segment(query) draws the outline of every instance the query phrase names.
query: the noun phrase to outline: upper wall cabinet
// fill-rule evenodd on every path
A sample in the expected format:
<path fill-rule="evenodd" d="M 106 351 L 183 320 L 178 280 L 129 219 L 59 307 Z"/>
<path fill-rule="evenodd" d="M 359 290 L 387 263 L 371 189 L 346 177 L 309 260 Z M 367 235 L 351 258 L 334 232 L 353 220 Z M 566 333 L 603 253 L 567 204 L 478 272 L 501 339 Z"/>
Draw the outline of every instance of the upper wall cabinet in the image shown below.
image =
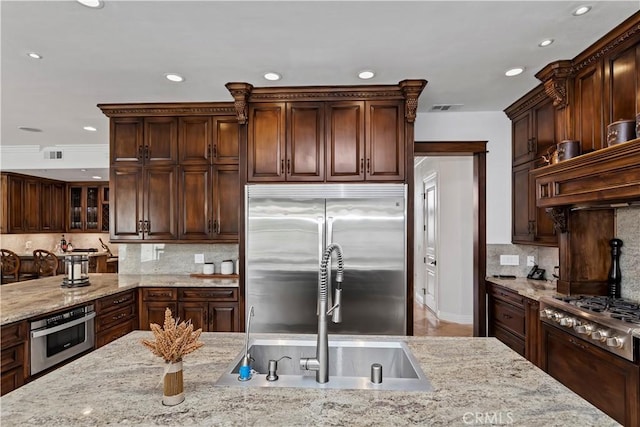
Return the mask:
<path fill-rule="evenodd" d="M 255 88 L 247 83 L 228 83 L 227 87 L 234 98 L 239 123 L 245 124 L 247 145 L 245 182 L 336 182 L 381 181 L 405 182 L 408 147 L 413 145 L 413 122 L 415 118 L 418 97 L 426 84 L 425 80 L 404 80 L 397 85 L 375 86 L 364 86 Z"/>
<path fill-rule="evenodd" d="M 232 103 L 169 103 L 165 104 L 150 104 L 98 105 L 111 120 L 110 150 L 111 162 L 111 211 L 110 232 L 112 241 L 153 241 L 157 242 L 196 241 L 208 242 L 213 241 L 237 242 L 238 232 L 240 189 L 238 185 L 239 127 Z"/>
<path fill-rule="evenodd" d="M 2 202 L 0 228 L 0 233 L 29 233 L 52 232 L 64 232 L 66 211 L 65 206 L 65 196 L 66 182 L 50 180 L 31 176 L 9 173 L 2 173 L 1 177 L 2 195 Z"/>

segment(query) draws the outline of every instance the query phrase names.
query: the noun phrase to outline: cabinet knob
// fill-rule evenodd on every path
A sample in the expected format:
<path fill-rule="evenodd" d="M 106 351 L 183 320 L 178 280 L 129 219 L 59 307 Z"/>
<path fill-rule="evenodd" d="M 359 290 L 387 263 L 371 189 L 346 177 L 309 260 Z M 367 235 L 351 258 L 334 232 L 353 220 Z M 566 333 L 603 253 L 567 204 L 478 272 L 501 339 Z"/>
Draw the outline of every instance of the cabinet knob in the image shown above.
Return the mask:
<path fill-rule="evenodd" d="M 291 168 L 291 163 L 290 159 L 287 159 L 287 174 L 290 174 Z"/>
<path fill-rule="evenodd" d="M 366 165 L 366 172 L 369 173 L 370 171 L 370 158 L 367 158 Z"/>
<path fill-rule="evenodd" d="M 280 175 L 283 171 L 284 173 L 284 159 L 281 159 L 281 167 L 280 171 L 281 169 Z"/>

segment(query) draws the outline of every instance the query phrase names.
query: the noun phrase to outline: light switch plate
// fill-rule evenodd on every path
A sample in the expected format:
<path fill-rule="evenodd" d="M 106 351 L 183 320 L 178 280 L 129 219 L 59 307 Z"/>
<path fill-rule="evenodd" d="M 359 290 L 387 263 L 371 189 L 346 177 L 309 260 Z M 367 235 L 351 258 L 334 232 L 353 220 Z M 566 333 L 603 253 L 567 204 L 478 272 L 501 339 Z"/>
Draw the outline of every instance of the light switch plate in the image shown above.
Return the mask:
<path fill-rule="evenodd" d="M 527 256 L 527 266 L 531 266 L 530 267 L 535 265 L 535 257 L 533 256 Z"/>
<path fill-rule="evenodd" d="M 204 254 L 195 254 L 194 258 L 195 258 L 194 262 L 197 264 L 204 264 Z"/>
<path fill-rule="evenodd" d="M 500 255 L 500 265 L 509 265 L 518 266 L 519 264 L 519 256 L 517 255 Z"/>

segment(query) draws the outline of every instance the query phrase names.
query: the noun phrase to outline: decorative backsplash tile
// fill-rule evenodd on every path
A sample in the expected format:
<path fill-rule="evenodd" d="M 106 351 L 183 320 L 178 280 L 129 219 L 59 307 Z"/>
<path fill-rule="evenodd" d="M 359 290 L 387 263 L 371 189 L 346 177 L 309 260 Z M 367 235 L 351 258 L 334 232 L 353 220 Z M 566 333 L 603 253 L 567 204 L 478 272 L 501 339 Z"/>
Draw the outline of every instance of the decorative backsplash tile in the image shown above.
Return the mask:
<path fill-rule="evenodd" d="M 527 265 L 527 257 L 532 255 L 539 268 L 545 269 L 545 275 L 548 280 L 552 279 L 553 268 L 558 265 L 559 253 L 558 248 L 537 246 L 506 244 L 487 244 L 487 263 L 486 270 L 487 276 L 495 275 L 499 274 L 504 275 L 514 275 L 518 277 L 526 277 L 531 267 Z M 500 265 L 500 255 L 517 255 L 519 260 L 519 266 L 512 266 Z"/>
<path fill-rule="evenodd" d="M 623 241 L 623 245 L 621 249 L 620 264 L 622 277 L 621 288 L 621 297 L 640 301 L 640 263 L 637 261 L 640 260 L 640 208 L 634 207 L 629 208 L 618 208 L 616 214 L 616 227 L 617 237 Z"/>

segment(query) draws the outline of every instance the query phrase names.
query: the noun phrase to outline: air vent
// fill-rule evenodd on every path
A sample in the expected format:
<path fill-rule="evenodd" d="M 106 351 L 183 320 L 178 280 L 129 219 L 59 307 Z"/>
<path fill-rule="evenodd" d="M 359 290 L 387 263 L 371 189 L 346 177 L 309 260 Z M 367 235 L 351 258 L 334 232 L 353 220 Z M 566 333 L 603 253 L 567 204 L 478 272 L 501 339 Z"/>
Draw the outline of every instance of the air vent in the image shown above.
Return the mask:
<path fill-rule="evenodd" d="M 63 152 L 61 151 L 45 151 L 44 154 L 44 158 L 47 160 L 51 160 L 56 159 L 54 160 L 62 159 L 63 157 Z"/>
<path fill-rule="evenodd" d="M 464 104 L 434 104 L 431 109 L 431 111 L 442 111 L 442 112 L 459 110 L 463 105 Z"/>

